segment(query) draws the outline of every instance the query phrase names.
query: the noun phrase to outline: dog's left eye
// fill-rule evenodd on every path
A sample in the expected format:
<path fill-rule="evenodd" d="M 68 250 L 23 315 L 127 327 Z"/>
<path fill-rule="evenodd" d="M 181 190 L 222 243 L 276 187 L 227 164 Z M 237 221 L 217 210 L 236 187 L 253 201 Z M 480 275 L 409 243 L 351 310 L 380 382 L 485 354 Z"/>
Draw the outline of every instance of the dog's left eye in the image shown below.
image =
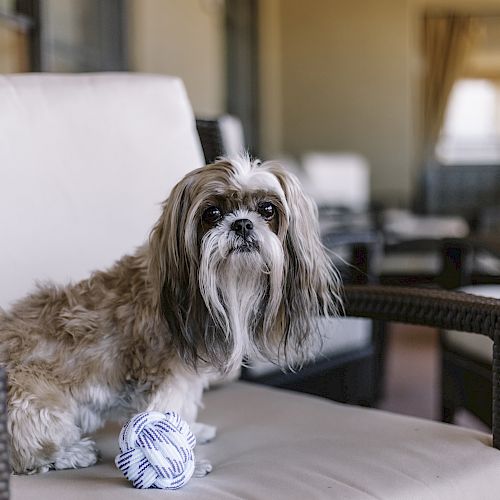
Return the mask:
<path fill-rule="evenodd" d="M 202 219 L 206 222 L 212 224 L 218 221 L 222 218 L 222 213 L 220 209 L 215 206 L 211 206 L 204 210 L 204 211 L 202 215 Z"/>
<path fill-rule="evenodd" d="M 263 202 L 258 205 L 258 212 L 265 220 L 269 220 L 273 218 L 275 214 L 276 210 L 275 206 L 272 203 L 268 202 Z"/>

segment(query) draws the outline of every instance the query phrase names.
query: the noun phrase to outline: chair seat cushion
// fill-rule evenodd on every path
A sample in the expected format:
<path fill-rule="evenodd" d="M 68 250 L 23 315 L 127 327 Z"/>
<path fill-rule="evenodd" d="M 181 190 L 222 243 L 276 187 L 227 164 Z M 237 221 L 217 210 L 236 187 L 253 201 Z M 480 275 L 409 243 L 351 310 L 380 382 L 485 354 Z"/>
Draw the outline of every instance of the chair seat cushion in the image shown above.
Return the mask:
<path fill-rule="evenodd" d="M 214 500 L 243 498 L 248 499 L 359 499 L 378 498 L 399 500 L 498 499 L 500 488 L 500 451 L 491 448 L 491 437 L 487 434 L 450 425 L 335 403 L 322 399 L 240 382 L 208 392 L 200 420 L 218 426 L 218 435 L 212 443 L 196 448 L 199 458 L 209 458 L 214 467 L 213 472 L 203 479 L 194 478 L 182 489 L 175 493 L 176 498 Z M 114 466 L 119 429 L 116 425 L 106 428 L 96 439 L 104 457 L 100 465 L 80 470 L 56 471 L 34 476 L 13 476 L 11 483 L 12 499 L 17 500 L 42 500 L 46 498 L 97 499 L 129 499 L 164 498 L 165 494 L 156 490 L 136 491 Z"/>

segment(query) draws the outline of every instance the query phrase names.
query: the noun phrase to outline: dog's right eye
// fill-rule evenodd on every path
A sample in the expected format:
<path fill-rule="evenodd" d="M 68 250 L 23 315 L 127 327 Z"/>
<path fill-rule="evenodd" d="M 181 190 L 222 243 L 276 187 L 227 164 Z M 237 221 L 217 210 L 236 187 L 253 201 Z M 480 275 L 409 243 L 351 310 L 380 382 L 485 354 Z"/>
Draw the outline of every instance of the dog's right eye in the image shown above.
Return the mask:
<path fill-rule="evenodd" d="M 211 224 L 215 223 L 221 219 L 222 215 L 221 211 L 218 207 L 214 206 L 211 206 L 204 210 L 204 211 L 202 215 L 202 218 L 204 222 Z"/>

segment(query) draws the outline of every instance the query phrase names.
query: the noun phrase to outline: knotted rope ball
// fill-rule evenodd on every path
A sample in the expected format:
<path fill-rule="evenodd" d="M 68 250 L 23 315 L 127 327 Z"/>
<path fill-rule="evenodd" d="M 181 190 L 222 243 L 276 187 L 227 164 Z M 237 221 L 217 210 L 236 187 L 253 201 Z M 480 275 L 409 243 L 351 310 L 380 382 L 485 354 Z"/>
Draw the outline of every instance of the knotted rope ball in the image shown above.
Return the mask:
<path fill-rule="evenodd" d="M 193 451 L 196 443 L 196 439 L 186 422 L 181 419 L 177 413 L 173 412 L 162 413 L 154 411 L 139 413 L 126 423 L 120 432 L 119 441 L 120 451 L 115 460 L 116 465 L 133 485 L 136 488 L 178 489 L 185 485 L 193 475 L 195 463 Z"/>

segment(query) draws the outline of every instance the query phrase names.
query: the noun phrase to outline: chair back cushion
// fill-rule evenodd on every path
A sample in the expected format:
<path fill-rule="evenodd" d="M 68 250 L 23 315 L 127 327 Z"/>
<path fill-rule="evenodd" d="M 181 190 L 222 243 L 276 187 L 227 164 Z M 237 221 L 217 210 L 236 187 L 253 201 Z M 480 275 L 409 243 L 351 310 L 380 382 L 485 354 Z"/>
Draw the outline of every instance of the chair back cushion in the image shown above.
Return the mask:
<path fill-rule="evenodd" d="M 105 268 L 146 241 L 149 232 L 160 213 L 161 204 L 177 181 L 186 173 L 204 164 L 192 110 L 182 82 L 172 77 L 110 73 L 111 74 L 57 75 L 43 74 L 0 76 L 0 307 L 5 307 L 29 291 L 36 281 L 52 280 L 61 283 L 83 279 L 93 270 Z"/>

